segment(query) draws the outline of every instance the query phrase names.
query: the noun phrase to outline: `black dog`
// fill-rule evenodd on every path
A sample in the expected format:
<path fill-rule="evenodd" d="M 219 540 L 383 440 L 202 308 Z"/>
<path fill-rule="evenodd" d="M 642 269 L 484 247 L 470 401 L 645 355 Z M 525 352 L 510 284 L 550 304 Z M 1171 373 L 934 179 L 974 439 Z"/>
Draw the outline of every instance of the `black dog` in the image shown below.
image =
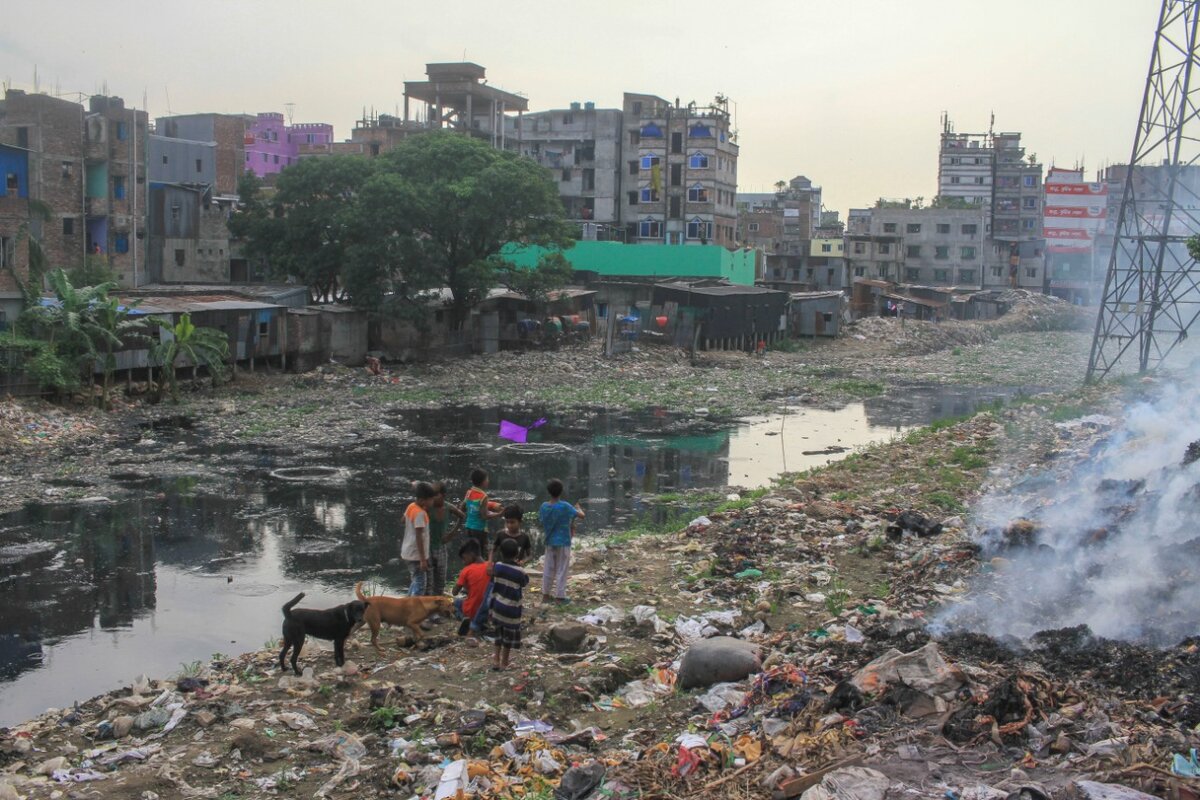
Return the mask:
<path fill-rule="evenodd" d="M 334 642 L 335 664 L 340 667 L 345 663 L 344 642 L 351 632 L 361 625 L 368 604 L 362 601 L 355 601 L 326 610 L 293 608 L 306 594 L 300 593 L 282 607 L 284 619 L 282 630 L 283 645 L 279 658 L 280 669 L 285 670 L 285 656 L 292 647 L 291 664 L 296 675 L 302 674 L 296 663 L 307 635 Z"/>

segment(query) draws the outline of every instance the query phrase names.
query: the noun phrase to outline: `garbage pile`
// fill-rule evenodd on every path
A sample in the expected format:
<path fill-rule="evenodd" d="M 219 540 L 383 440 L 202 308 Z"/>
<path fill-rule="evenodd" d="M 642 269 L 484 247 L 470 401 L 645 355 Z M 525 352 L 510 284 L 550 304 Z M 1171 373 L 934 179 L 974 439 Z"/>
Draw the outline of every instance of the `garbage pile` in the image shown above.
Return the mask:
<path fill-rule="evenodd" d="M 19 402 L 11 400 L 0 401 L 0 453 L 12 452 L 31 447 L 42 448 L 96 433 L 96 425 L 84 416 L 47 403 Z"/>
<path fill-rule="evenodd" d="M 363 640 L 350 644 L 348 663 L 335 669 L 329 653 L 309 644 L 304 675 L 280 674 L 273 650 L 213 661 L 173 680 L 134 679 L 128 687 L 44 715 L 0 734 L 0 799 L 72 797 L 321 797 L 638 799 L 664 797 L 880 798 L 1195 798 L 1200 774 L 1200 639 L 1156 651 L 1104 640 L 1082 631 L 1051 631 L 1022 646 L 971 632 L 935 639 L 928 624 L 933 610 L 966 593 L 972 575 L 989 568 L 962 517 L 934 504 L 906 464 L 946 463 L 957 448 L 1005 436 L 1004 426 L 983 417 L 921 438 L 882 445 L 855 462 L 788 481 L 751 505 L 711 512 L 678 532 L 615 543 L 591 543 L 574 555 L 570 605 L 526 603 L 527 630 L 513 672 L 488 671 L 489 650 L 456 638 L 450 620 L 428 632 L 423 650 L 393 645 L 380 661 Z M 1072 430 L 1032 451 L 1088 450 L 1090 435 Z"/>

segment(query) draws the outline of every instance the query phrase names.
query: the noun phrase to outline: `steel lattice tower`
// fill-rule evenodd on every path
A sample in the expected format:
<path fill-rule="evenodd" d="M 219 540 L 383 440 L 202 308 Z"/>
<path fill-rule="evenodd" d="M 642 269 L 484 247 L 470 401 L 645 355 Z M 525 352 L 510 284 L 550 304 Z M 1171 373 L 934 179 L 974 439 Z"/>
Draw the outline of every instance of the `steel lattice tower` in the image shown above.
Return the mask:
<path fill-rule="evenodd" d="M 1154 368 L 1180 343 L 1200 313 L 1200 267 L 1187 252 L 1186 240 L 1200 232 L 1200 137 L 1200 69 L 1192 70 L 1197 63 L 1197 28 L 1200 0 L 1163 0 L 1130 162 L 1126 173 L 1102 301 L 1095 330 L 1086 380 L 1102 379 L 1131 348 L 1136 348 L 1140 372 Z"/>

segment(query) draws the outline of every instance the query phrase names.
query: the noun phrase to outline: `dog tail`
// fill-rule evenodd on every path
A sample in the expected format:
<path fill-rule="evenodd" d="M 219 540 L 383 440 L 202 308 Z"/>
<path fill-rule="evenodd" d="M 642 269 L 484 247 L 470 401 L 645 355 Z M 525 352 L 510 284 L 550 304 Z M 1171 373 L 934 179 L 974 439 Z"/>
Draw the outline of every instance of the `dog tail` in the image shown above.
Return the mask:
<path fill-rule="evenodd" d="M 285 618 L 290 618 L 291 609 L 305 597 L 305 593 L 302 592 L 282 606 L 282 611 Z"/>
<path fill-rule="evenodd" d="M 369 598 L 365 596 L 362 590 L 363 581 L 361 581 L 356 583 L 355 588 L 355 592 L 356 596 L 359 601 L 368 602 Z"/>

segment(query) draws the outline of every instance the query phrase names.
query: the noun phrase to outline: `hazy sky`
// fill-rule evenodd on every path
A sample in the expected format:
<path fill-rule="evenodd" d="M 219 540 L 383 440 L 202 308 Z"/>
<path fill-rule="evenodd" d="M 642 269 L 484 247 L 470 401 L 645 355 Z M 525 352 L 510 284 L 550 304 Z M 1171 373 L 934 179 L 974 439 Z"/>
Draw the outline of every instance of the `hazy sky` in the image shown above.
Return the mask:
<path fill-rule="evenodd" d="M 574 99 L 619 108 L 623 90 L 707 103 L 719 91 L 735 102 L 741 151 L 739 190 L 768 192 L 776 181 L 803 173 L 824 187 L 826 207 L 842 211 L 886 197 L 935 195 L 939 116 L 946 110 L 959 131 L 984 131 L 994 111 L 997 130 L 1023 131 L 1026 147 L 1048 165 L 1072 166 L 1082 157 L 1088 169 L 1128 159 L 1160 0 L 839 0 L 656 1 L 514 2 L 377 0 L 152 2 L 45 0 L 7 3 L 0 38 L 0 76 L 17 88 L 31 88 L 36 64 L 43 90 L 92 93 L 102 88 L 140 106 L 144 92 L 150 113 L 283 111 L 285 102 L 295 103 L 295 121 L 332 122 L 338 139 L 347 138 L 364 105 L 391 113 L 402 102 L 403 80 L 422 80 L 425 62 L 469 60 L 486 66 L 490 83 L 528 96 L 532 110 L 564 107 Z"/>

